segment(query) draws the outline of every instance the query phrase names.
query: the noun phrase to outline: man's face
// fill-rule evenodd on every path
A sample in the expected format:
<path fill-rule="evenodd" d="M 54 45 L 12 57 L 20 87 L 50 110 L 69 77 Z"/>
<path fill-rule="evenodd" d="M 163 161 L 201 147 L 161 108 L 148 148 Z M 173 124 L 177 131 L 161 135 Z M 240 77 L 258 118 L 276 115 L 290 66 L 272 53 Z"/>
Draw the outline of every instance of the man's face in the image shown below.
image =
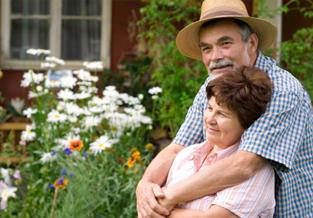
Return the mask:
<path fill-rule="evenodd" d="M 248 48 L 249 44 L 242 41 L 241 36 L 239 32 L 239 28 L 232 19 L 225 19 L 218 21 L 215 25 L 204 28 L 200 30 L 199 35 L 200 42 L 199 44 L 202 54 L 202 58 L 205 65 L 210 75 L 215 76 L 220 73 L 227 72 L 243 65 L 251 66 L 251 59 L 248 51 L 249 47 Z"/>

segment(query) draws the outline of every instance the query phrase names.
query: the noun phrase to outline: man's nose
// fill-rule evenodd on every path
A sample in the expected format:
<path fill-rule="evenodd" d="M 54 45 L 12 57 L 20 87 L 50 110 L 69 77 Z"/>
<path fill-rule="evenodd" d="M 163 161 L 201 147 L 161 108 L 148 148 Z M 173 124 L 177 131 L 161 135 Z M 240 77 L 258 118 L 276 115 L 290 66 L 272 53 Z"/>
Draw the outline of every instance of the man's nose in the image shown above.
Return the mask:
<path fill-rule="evenodd" d="M 218 47 L 214 47 L 211 53 L 211 61 L 215 61 L 222 60 L 223 58 L 223 54 L 222 50 Z"/>

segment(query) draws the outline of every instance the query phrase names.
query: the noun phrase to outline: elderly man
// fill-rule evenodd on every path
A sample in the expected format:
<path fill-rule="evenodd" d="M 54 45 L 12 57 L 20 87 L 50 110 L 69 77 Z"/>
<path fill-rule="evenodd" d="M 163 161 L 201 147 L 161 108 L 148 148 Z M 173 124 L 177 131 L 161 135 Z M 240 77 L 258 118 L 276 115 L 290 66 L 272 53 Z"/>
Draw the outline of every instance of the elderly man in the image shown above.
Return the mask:
<path fill-rule="evenodd" d="M 176 43 L 179 50 L 188 57 L 202 60 L 209 73 L 209 77 L 199 91 L 174 141 L 155 158 L 147 169 L 142 179 L 137 186 L 137 209 L 139 218 L 153 217 L 157 218 L 166 217 L 176 204 L 205 196 L 239 184 L 251 177 L 269 161 L 276 171 L 276 209 L 274 217 L 313 217 L 313 113 L 311 101 L 307 93 L 298 80 L 288 72 L 278 67 L 273 59 L 263 56 L 261 52 L 269 47 L 276 38 L 276 28 L 266 21 L 248 16 L 245 6 L 241 0 L 205 0 L 202 5 L 200 20 L 191 24 L 183 29 L 177 36 Z M 237 153 L 209 166 L 203 170 L 164 190 L 160 187 L 164 182 L 175 157 L 184 147 L 204 141 L 205 137 L 202 120 L 203 114 L 207 106 L 205 87 L 212 77 L 243 65 L 255 66 L 266 72 L 270 77 L 274 86 L 271 100 L 266 111 L 242 136 L 240 146 Z"/>

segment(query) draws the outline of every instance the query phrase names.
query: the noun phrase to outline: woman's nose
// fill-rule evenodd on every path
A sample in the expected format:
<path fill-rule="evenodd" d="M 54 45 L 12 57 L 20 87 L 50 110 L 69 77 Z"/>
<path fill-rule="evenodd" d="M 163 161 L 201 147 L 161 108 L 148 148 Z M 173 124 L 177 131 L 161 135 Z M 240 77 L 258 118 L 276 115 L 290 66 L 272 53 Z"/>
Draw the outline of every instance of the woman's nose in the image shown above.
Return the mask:
<path fill-rule="evenodd" d="M 205 118 L 205 122 L 208 124 L 216 124 L 216 121 L 213 113 L 208 113 Z"/>

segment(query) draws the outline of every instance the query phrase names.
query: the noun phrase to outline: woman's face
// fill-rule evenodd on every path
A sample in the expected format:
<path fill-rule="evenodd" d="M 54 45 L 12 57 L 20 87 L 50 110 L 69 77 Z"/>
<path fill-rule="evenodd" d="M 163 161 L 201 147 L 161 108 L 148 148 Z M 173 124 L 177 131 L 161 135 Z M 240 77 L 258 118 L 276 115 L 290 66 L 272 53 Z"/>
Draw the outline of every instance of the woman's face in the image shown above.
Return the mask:
<path fill-rule="evenodd" d="M 244 130 L 239 121 L 238 115 L 234 112 L 230 110 L 224 105 L 218 105 L 215 100 L 215 97 L 212 96 L 208 103 L 208 107 L 204 114 L 204 119 L 206 130 L 206 138 L 221 149 L 225 149 L 234 144 L 240 141 L 241 135 L 243 134 Z"/>

